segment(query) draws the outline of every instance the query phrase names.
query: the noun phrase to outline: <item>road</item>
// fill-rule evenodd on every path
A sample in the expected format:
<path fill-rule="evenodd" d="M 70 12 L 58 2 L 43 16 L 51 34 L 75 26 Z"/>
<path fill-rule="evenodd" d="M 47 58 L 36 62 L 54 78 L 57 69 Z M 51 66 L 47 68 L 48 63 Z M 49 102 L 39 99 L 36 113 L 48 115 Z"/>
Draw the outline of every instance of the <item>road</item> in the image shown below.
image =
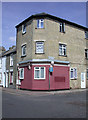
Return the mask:
<path fill-rule="evenodd" d="M 57 92 L 45 92 L 31 91 L 11 90 L 13 91 L 3 90 L 2 93 L 2 114 L 3 118 L 86 118 L 86 89 L 85 91 L 71 92 L 65 92 L 61 93 Z"/>

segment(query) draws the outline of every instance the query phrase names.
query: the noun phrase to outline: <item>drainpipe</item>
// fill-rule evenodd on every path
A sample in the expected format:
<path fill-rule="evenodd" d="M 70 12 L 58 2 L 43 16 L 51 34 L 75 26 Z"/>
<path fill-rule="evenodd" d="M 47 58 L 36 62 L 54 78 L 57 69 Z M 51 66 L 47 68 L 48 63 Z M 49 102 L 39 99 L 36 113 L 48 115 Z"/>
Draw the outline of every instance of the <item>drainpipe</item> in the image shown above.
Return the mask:
<path fill-rule="evenodd" d="M 50 65 L 49 70 L 49 91 L 50 89 L 50 73 L 54 72 L 53 71 L 53 65 Z"/>
<path fill-rule="evenodd" d="M 50 89 L 50 70 L 49 72 L 49 91 Z"/>

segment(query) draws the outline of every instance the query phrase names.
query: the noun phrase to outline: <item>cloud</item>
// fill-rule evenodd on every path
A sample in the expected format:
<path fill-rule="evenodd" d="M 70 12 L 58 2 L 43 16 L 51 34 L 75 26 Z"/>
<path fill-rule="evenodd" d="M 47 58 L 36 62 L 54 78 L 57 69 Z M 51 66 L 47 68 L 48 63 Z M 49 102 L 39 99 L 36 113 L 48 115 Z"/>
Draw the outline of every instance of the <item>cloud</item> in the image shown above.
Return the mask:
<path fill-rule="evenodd" d="M 13 42 L 16 42 L 16 37 L 11 37 L 13 36 L 9 37 L 9 40 Z"/>

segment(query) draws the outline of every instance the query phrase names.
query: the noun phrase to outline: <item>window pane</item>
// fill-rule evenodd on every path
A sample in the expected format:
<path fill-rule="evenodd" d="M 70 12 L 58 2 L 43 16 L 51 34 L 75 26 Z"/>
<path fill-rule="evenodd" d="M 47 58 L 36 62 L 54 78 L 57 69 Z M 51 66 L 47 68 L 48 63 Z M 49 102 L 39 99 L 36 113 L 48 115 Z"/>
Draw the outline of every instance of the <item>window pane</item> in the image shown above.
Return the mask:
<path fill-rule="evenodd" d="M 26 46 L 22 46 L 22 56 L 26 55 Z"/>
<path fill-rule="evenodd" d="M 35 70 L 35 78 L 39 78 L 39 70 Z"/>
<path fill-rule="evenodd" d="M 87 38 L 88 40 L 88 31 L 86 31 L 85 34 L 85 38 Z"/>
<path fill-rule="evenodd" d="M 41 78 L 44 78 L 44 67 L 41 67 Z"/>
<path fill-rule="evenodd" d="M 23 69 L 21 69 L 21 78 L 23 78 Z"/>
<path fill-rule="evenodd" d="M 23 47 L 23 55 L 25 55 L 25 47 Z"/>
<path fill-rule="evenodd" d="M 74 78 L 77 78 L 77 69 L 74 68 Z"/>
<path fill-rule="evenodd" d="M 87 59 L 87 50 L 85 50 L 85 56 Z"/>
<path fill-rule="evenodd" d="M 71 71 L 71 78 L 73 78 L 73 71 Z"/>
<path fill-rule="evenodd" d="M 44 20 L 43 19 L 39 19 L 38 21 L 37 19 L 37 28 L 43 28 L 44 26 Z"/>
<path fill-rule="evenodd" d="M 65 31 L 65 24 L 63 22 L 62 27 L 64 33 Z"/>
<path fill-rule="evenodd" d="M 39 69 L 39 67 L 35 67 L 35 69 Z"/>
<path fill-rule="evenodd" d="M 26 27 L 25 23 L 22 27 L 23 30 L 22 30 L 24 34 L 26 31 Z"/>
<path fill-rule="evenodd" d="M 39 28 L 39 20 L 37 20 L 37 28 Z"/>
<path fill-rule="evenodd" d="M 62 32 L 62 23 L 60 23 L 60 32 Z"/>
<path fill-rule="evenodd" d="M 10 66 L 13 66 L 13 55 L 11 55 L 10 58 Z"/>
<path fill-rule="evenodd" d="M 41 28 L 43 28 L 44 27 L 43 22 L 42 20 L 41 24 Z"/>
<path fill-rule="evenodd" d="M 74 73 L 72 68 L 71 71 L 71 78 L 74 78 Z"/>
<path fill-rule="evenodd" d="M 40 43 L 37 42 L 36 45 L 36 53 L 43 53 L 43 43 L 42 42 Z"/>
<path fill-rule="evenodd" d="M 66 55 L 66 45 L 60 44 L 59 45 L 59 55 Z"/>

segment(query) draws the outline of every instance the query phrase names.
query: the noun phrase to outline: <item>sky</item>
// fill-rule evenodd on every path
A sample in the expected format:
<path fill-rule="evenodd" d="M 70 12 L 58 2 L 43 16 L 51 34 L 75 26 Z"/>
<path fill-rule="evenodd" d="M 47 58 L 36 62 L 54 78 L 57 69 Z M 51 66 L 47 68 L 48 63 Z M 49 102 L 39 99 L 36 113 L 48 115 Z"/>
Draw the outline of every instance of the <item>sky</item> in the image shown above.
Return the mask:
<path fill-rule="evenodd" d="M 79 24 L 83 26 L 86 26 L 86 2 L 2 2 L 2 44 L 6 49 L 7 51 L 12 45 L 16 45 L 16 30 L 15 26 L 30 16 L 37 13 L 45 12 L 52 15 L 62 18 L 75 23 Z"/>

